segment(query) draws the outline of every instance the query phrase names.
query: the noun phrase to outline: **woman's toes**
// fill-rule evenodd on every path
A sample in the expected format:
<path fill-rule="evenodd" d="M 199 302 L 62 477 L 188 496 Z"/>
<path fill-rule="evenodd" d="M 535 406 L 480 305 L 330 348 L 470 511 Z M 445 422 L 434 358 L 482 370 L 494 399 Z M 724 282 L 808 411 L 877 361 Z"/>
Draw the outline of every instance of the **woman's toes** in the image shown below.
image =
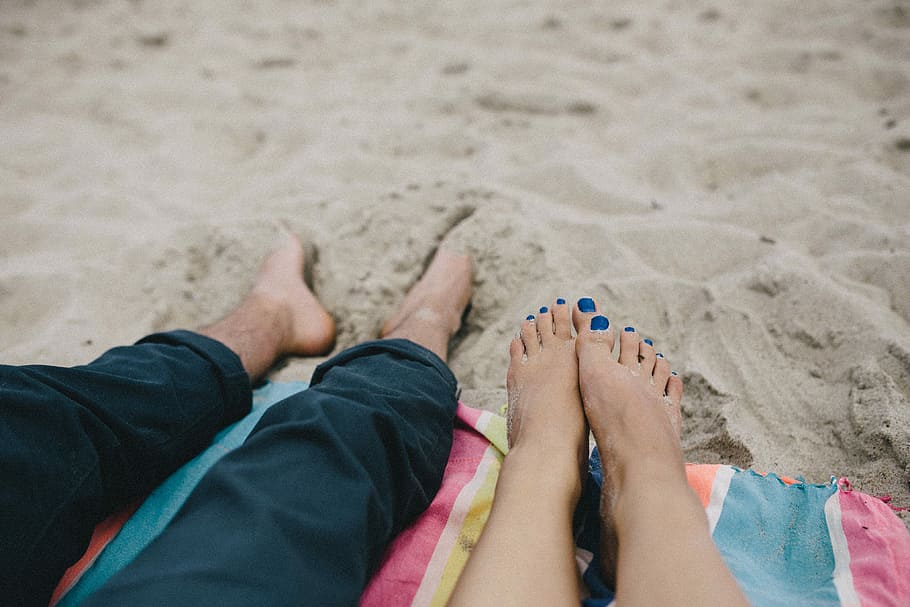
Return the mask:
<path fill-rule="evenodd" d="M 667 383 L 671 375 L 671 371 L 669 363 L 660 352 L 656 354 L 656 361 L 652 375 L 654 384 L 662 394 L 667 390 Z"/>
<path fill-rule="evenodd" d="M 680 405 L 683 392 L 683 381 L 672 371 L 671 375 L 667 381 L 666 394 L 677 407 Z"/>
<path fill-rule="evenodd" d="M 521 325 L 520 334 L 520 338 L 524 348 L 524 352 L 529 359 L 537 355 L 540 350 L 540 345 L 537 325 L 537 321 L 534 315 L 529 315 Z"/>
<path fill-rule="evenodd" d="M 571 339 L 572 336 L 570 308 L 565 299 L 561 298 L 557 298 L 552 308 L 553 321 L 554 327 L 554 333 L 556 337 L 564 341 Z"/>
<path fill-rule="evenodd" d="M 589 297 L 583 297 L 578 300 L 572 311 L 572 320 L 577 334 L 588 328 L 589 321 L 592 316 L 598 313 L 598 307 L 594 299 Z"/>
<path fill-rule="evenodd" d="M 575 325 L 578 332 L 576 340 L 576 351 L 579 361 L 580 369 L 594 370 L 598 373 L 607 362 L 613 363 L 612 353 L 614 344 L 614 335 L 608 319 L 602 315 L 592 315 L 586 326 Z"/>
<path fill-rule="evenodd" d="M 552 314 L 549 308 L 545 306 L 539 309 L 537 317 L 538 332 L 540 336 L 542 346 L 546 346 L 555 340 L 553 319 Z"/>
<path fill-rule="evenodd" d="M 579 336 L 583 331 L 589 330 L 590 320 L 593 316 L 600 314 L 599 307 L 594 299 L 589 297 L 581 297 L 572 308 L 571 312 L 572 322 L 576 332 Z"/>
<path fill-rule="evenodd" d="M 637 369 L 639 365 L 639 345 L 641 340 L 639 335 L 634 328 L 630 326 L 626 326 L 620 334 L 620 349 L 618 361 L 621 364 L 630 368 Z"/>
<path fill-rule="evenodd" d="M 681 434 L 682 424 L 681 400 L 683 391 L 683 381 L 673 372 L 667 381 L 666 394 L 669 401 L 668 406 L 668 415 L 670 416 L 671 422 L 678 435 Z"/>
<path fill-rule="evenodd" d="M 642 372 L 647 375 L 652 375 L 656 360 L 656 353 L 653 346 L 653 342 L 649 339 L 643 339 L 639 345 L 639 359 Z"/>
<path fill-rule="evenodd" d="M 600 312 L 597 303 L 591 297 L 582 297 L 572 308 L 572 323 L 578 336 L 575 341 L 575 350 L 578 354 L 579 365 L 585 360 L 593 357 L 613 359 L 613 346 L 616 340 L 610 320 Z"/>
<path fill-rule="evenodd" d="M 516 335 L 511 341 L 509 346 L 510 366 L 521 362 L 525 352 L 523 343 L 520 336 Z"/>

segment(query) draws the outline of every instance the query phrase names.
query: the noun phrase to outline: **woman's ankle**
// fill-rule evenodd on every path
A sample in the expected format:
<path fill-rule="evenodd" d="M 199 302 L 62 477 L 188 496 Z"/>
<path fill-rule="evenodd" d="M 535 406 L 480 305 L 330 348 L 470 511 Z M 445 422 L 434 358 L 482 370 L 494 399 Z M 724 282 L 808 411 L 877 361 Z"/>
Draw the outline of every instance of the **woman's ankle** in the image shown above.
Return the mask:
<path fill-rule="evenodd" d="M 520 484 L 537 497 L 544 495 L 557 498 L 574 508 L 580 496 L 582 483 L 577 456 L 568 449 L 548 452 L 536 444 L 515 444 L 510 450 L 503 462 L 500 482 Z"/>

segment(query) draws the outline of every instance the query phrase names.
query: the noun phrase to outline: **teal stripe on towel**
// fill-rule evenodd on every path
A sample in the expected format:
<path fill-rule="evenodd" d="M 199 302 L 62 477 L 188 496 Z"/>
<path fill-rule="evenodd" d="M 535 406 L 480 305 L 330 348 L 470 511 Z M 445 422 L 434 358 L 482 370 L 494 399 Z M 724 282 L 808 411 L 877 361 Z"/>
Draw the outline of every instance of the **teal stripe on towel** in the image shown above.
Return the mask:
<path fill-rule="evenodd" d="M 763 476 L 751 471 L 736 471 L 732 480 L 713 536 L 727 564 L 754 606 L 837 605 L 839 600 L 832 578 L 834 561 L 824 510 L 825 502 L 837 489 L 834 484 L 824 485 L 803 484 L 787 485 L 776 475 Z"/>

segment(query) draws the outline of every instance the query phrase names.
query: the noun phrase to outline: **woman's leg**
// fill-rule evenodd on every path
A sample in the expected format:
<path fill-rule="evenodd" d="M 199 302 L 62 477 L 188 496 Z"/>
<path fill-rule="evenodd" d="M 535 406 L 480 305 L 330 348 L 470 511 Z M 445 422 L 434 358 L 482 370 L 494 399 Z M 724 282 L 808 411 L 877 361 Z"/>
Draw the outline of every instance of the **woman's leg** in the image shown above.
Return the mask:
<path fill-rule="evenodd" d="M 96 523 L 149 491 L 209 443 L 216 431 L 250 411 L 250 377 L 257 378 L 280 353 L 318 350 L 332 341 L 332 322 L 303 284 L 300 242 L 292 239 L 267 259 L 250 294 L 233 314 L 199 334 L 181 331 L 150 336 L 131 347 L 115 348 L 86 366 L 67 368 L 44 366 L 0 367 L 0 538 L 0 603 L 14 605 L 45 605 L 60 577 L 85 551 Z"/>
<path fill-rule="evenodd" d="M 600 315 L 592 300 L 590 309 L 574 309 L 579 370 L 579 385 L 585 413 L 601 452 L 604 480 L 601 501 L 603 560 L 606 579 L 615 580 L 618 605 L 749 605 L 712 541 L 702 505 L 687 483 L 679 436 L 682 381 L 670 371 L 669 363 L 629 326 L 620 332 L 618 361 L 612 355 L 616 333 L 605 316 Z"/>
<path fill-rule="evenodd" d="M 579 605 L 579 578 L 575 562 L 572 529 L 572 516 L 580 494 L 587 456 L 587 431 L 578 389 L 578 374 L 569 307 L 561 298 L 551 308 L 541 308 L 537 316 L 528 316 L 510 347 L 510 365 L 507 378 L 509 401 L 509 452 L 504 459 L 490 516 L 457 585 L 450 604 L 456 606 Z"/>
<path fill-rule="evenodd" d="M 206 475 L 168 528 L 132 563 L 88 602 L 98 605 L 302 605 L 354 605 L 392 538 L 428 506 L 440 484 L 451 444 L 457 385 L 442 357 L 470 296 L 470 260 L 442 249 L 404 303 L 404 313 L 387 326 L 386 339 L 363 344 L 340 354 L 316 369 L 310 388 L 270 408 L 242 447 L 225 457 Z"/>

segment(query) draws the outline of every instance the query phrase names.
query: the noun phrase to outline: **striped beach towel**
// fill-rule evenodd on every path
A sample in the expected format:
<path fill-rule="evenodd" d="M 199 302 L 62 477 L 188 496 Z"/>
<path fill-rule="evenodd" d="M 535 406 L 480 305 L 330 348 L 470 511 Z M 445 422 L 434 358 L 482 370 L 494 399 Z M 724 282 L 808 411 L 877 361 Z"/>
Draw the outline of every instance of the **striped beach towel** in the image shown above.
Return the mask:
<path fill-rule="evenodd" d="M 821 605 L 910 606 L 910 534 L 884 501 L 853 490 L 844 478 L 827 484 L 809 484 L 793 479 L 720 465 L 691 465 L 687 466 L 688 480 L 706 508 L 712 533 L 724 559 L 754 606 Z M 460 404 L 456 416 L 453 446 L 440 490 L 427 511 L 394 541 L 362 597 L 363 606 L 418 605 L 445 605 L 489 515 L 502 459 L 507 449 L 504 418 Z M 51 603 L 64 607 L 77 605 L 134 557 L 166 526 L 207 469 L 223 455 L 241 444 L 268 406 L 307 386 L 302 383 L 271 383 L 256 391 L 251 415 L 219 434 L 212 446 L 172 476 L 142 503 L 100 525 L 85 556 L 62 579 Z M 590 472 L 576 515 L 577 561 L 587 587 L 583 605 L 610 605 L 614 595 L 598 576 L 599 533 L 598 506 L 600 466 L 596 449 L 590 461 Z"/>

